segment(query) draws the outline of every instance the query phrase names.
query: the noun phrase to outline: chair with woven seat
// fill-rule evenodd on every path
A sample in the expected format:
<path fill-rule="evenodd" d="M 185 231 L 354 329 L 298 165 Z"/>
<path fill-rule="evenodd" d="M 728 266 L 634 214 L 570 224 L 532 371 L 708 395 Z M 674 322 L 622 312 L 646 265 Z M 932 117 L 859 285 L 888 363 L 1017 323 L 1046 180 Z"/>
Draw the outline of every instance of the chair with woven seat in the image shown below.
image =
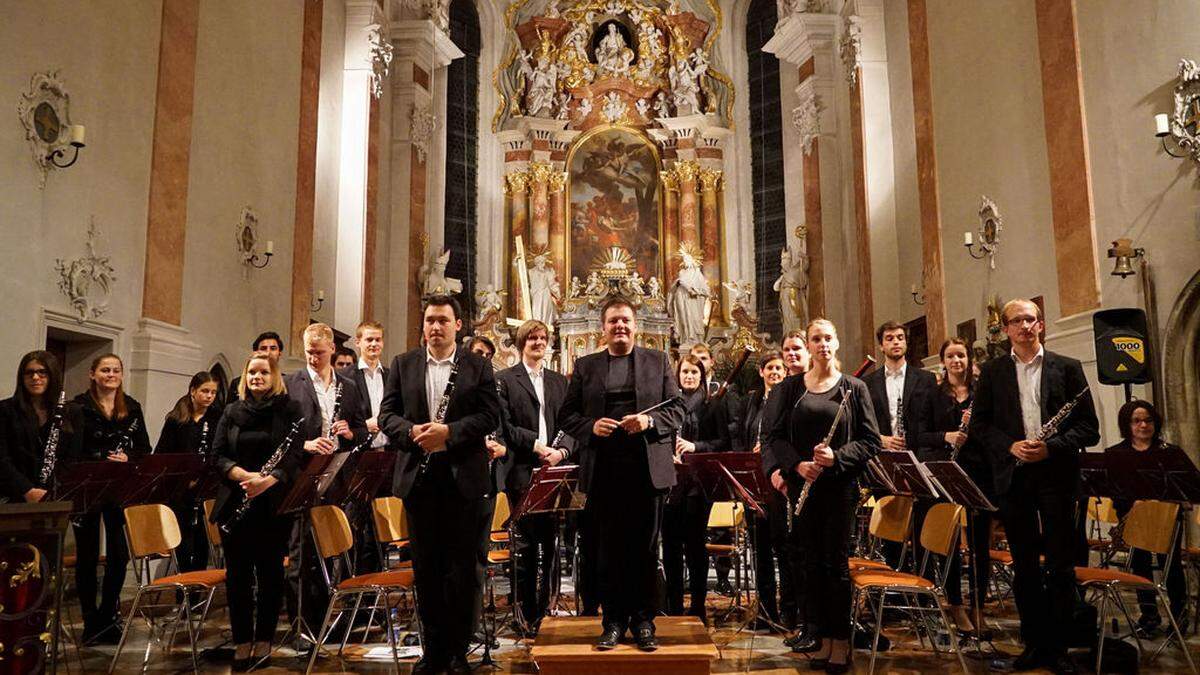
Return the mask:
<path fill-rule="evenodd" d="M 867 553 L 867 557 L 851 557 L 848 562 L 851 570 L 862 569 L 891 570 L 890 565 L 872 556 L 878 555 L 880 541 L 889 541 L 902 544 L 898 563 L 902 568 L 908 549 L 908 542 L 912 529 L 912 498 L 904 496 L 889 495 L 876 500 L 870 518 L 868 529 L 872 543 Z"/>
<path fill-rule="evenodd" d="M 387 636 L 396 670 L 400 669 L 396 640 L 388 598 L 393 594 L 405 595 L 411 593 L 415 597 L 414 574 L 410 568 L 353 575 L 353 568 L 349 553 L 354 544 L 354 537 L 346 513 L 336 505 L 322 505 L 309 509 L 310 520 L 322 573 L 331 591 L 329 605 L 318 633 L 317 643 L 312 650 L 306 672 L 311 674 L 318 656 L 337 623 L 351 609 L 341 606 L 348 598 L 356 599 L 353 612 L 357 612 L 364 596 L 372 596 L 381 602 L 387 628 Z M 345 578 L 336 581 L 329 568 L 330 561 L 339 561 L 346 569 Z M 344 639 L 338 651 L 339 656 L 345 644 Z"/>
<path fill-rule="evenodd" d="M 878 597 L 875 607 L 875 627 L 869 672 L 874 671 L 885 608 L 898 609 L 924 616 L 936 613 L 947 633 L 953 635 L 951 624 L 942 606 L 945 585 L 950 571 L 949 559 L 959 537 L 962 506 L 940 502 L 932 506 L 926 514 L 919 541 L 926 552 L 920 566 L 920 575 L 884 569 L 860 569 L 850 571 L 854 592 L 853 606 L 857 607 L 861 599 L 869 602 L 872 594 Z M 932 563 L 933 554 L 945 561 L 935 583 L 923 575 Z M 950 644 L 964 672 L 969 672 L 956 640 L 952 638 Z M 888 596 L 899 596 L 915 600 L 906 604 L 888 604 Z M 926 607 L 916 601 L 925 597 L 932 601 L 932 607 Z M 854 645 L 854 634 L 856 623 L 852 622 L 850 643 Z M 935 639 L 931 637 L 930 643 L 935 652 L 940 652 Z"/>
<path fill-rule="evenodd" d="M 1087 590 L 1097 591 L 1100 599 L 1099 616 L 1100 630 L 1097 643 L 1095 672 L 1101 672 L 1104 641 L 1106 637 L 1109 605 L 1115 605 L 1124 616 L 1141 652 L 1141 640 L 1120 594 L 1121 589 L 1153 591 L 1167 616 L 1174 635 L 1193 673 L 1196 669 L 1167 598 L 1165 586 L 1151 579 L 1131 573 L 1128 569 L 1133 559 L 1130 555 L 1123 570 L 1095 567 L 1075 567 L 1076 581 Z M 1125 519 L 1122 537 L 1129 548 L 1167 556 L 1163 570 L 1170 570 L 1176 539 L 1181 534 L 1177 518 L 1180 505 L 1167 502 L 1145 500 L 1135 502 Z"/>
<path fill-rule="evenodd" d="M 141 669 L 146 670 L 152 645 L 157 642 L 169 652 L 180 622 L 184 622 L 188 633 L 194 672 L 198 673 L 197 642 L 217 587 L 225 583 L 225 569 L 213 569 L 174 574 L 151 579 L 151 563 L 161 560 L 167 560 L 167 572 L 173 567 L 178 570 L 175 548 L 181 543 L 182 537 L 174 512 L 164 504 L 146 504 L 125 508 L 125 533 L 138 587 L 108 672 L 113 673 L 133 624 L 134 616 L 141 615 L 150 631 Z M 193 607 L 191 600 L 193 594 L 200 594 L 203 599 Z M 174 608 L 163 617 L 151 610 Z M 156 635 L 156 622 L 166 619 Z M 171 602 L 162 602 L 162 596 L 170 596 Z M 169 627 L 170 637 L 163 641 Z M 149 597 L 156 602 L 143 602 Z"/>

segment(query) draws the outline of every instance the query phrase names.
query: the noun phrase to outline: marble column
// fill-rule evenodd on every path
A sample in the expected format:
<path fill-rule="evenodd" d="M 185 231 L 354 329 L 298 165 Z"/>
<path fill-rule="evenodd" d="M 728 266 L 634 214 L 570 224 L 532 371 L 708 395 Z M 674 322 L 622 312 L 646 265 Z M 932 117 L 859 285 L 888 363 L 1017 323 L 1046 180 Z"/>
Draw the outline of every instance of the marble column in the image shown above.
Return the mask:
<path fill-rule="evenodd" d="M 681 245 L 687 245 L 699 248 L 698 209 L 697 191 L 700 166 L 693 160 L 684 160 L 676 163 L 674 170 L 679 181 L 679 219 L 680 241 Z"/>
<path fill-rule="evenodd" d="M 724 288 L 719 284 L 723 279 L 721 265 L 723 242 L 721 242 L 719 193 L 723 180 L 721 170 L 704 168 L 699 172 L 700 192 L 700 240 L 703 257 L 703 271 L 708 281 L 719 289 Z M 719 305 L 713 309 L 719 312 L 712 322 L 713 325 L 727 325 L 722 293 L 718 291 L 715 296 Z"/>
<path fill-rule="evenodd" d="M 541 250 L 549 246 L 550 224 L 550 204 L 549 185 L 552 168 L 547 162 L 533 162 L 530 167 L 529 175 L 530 185 L 530 237 L 525 241 L 526 253 L 533 249 Z"/>
<path fill-rule="evenodd" d="M 293 233 L 291 305 L 289 337 L 287 347 L 289 355 L 299 357 L 303 354 L 302 334 L 309 321 L 313 281 L 312 277 L 316 182 L 316 155 L 321 59 L 323 0 L 315 0 L 304 4 L 301 63 L 296 199 Z"/>
<path fill-rule="evenodd" d="M 566 288 L 569 281 L 565 267 L 565 260 L 563 254 L 565 250 L 567 233 L 569 226 L 566 220 L 567 206 L 566 182 L 567 174 L 561 171 L 553 171 L 549 176 L 548 186 L 550 203 L 550 219 L 549 248 L 553 265 L 556 270 L 558 279 L 563 288 Z"/>
<path fill-rule="evenodd" d="M 505 175 L 505 191 L 508 202 L 508 227 L 509 235 L 506 242 L 511 247 L 519 235 L 523 241 L 528 247 L 529 239 L 529 174 L 523 170 Z M 520 288 L 514 267 L 513 260 L 509 259 L 506 264 L 505 286 L 508 290 L 508 301 L 509 305 L 507 313 L 510 316 L 519 316 L 520 298 Z"/>
<path fill-rule="evenodd" d="M 678 177 L 673 170 L 660 171 L 660 186 L 663 203 L 663 242 L 664 252 L 668 260 L 677 252 L 680 243 L 679 224 L 679 184 Z M 675 265 L 668 264 L 661 280 L 664 289 L 670 288 L 677 275 Z"/>

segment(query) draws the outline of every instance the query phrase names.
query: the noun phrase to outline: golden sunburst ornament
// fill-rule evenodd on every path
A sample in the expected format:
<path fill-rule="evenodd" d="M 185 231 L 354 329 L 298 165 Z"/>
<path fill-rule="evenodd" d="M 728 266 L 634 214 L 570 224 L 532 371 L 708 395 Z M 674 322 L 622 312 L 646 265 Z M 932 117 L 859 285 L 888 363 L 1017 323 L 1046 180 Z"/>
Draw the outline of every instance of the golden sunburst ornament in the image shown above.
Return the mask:
<path fill-rule="evenodd" d="M 689 242 L 681 243 L 678 250 L 673 257 L 679 260 L 683 260 L 690 257 L 698 265 L 702 265 L 704 260 L 704 255 L 700 248 L 695 243 Z"/>
<path fill-rule="evenodd" d="M 623 278 L 627 276 L 633 267 L 634 259 L 625 249 L 619 246 L 612 246 L 593 257 L 592 266 L 599 273 L 602 278 Z"/>

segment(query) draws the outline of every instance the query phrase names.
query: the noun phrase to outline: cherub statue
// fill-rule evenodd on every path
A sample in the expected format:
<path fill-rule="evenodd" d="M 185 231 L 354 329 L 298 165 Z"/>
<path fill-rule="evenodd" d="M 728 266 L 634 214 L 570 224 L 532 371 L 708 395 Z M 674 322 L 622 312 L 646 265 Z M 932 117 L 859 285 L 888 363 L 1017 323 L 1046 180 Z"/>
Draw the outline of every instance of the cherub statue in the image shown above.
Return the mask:
<path fill-rule="evenodd" d="M 570 282 L 568 292 L 568 298 L 573 299 L 583 297 L 584 290 L 582 282 L 578 276 L 572 276 Z"/>
<path fill-rule="evenodd" d="M 646 283 L 646 288 L 647 296 L 651 299 L 661 299 L 661 285 L 656 276 L 651 276 Z"/>
<path fill-rule="evenodd" d="M 741 306 L 746 308 L 748 312 L 754 308 L 751 303 L 752 299 L 753 283 L 746 281 L 739 282 L 723 282 L 723 286 L 731 292 L 731 303 L 735 306 Z"/>
<path fill-rule="evenodd" d="M 482 289 L 476 292 L 476 297 L 478 301 L 478 316 L 480 321 L 491 312 L 497 312 L 501 310 L 503 306 L 503 297 L 507 294 L 505 290 L 498 289 L 491 283 L 485 285 Z"/>
<path fill-rule="evenodd" d="M 641 296 L 645 294 L 645 290 L 644 281 L 637 270 L 635 269 L 627 279 L 626 283 L 630 294 L 634 296 Z"/>
<path fill-rule="evenodd" d="M 586 286 L 584 294 L 589 297 L 602 297 L 605 293 L 605 286 L 598 271 L 594 270 L 588 274 Z"/>
<path fill-rule="evenodd" d="M 671 113 L 668 101 L 665 92 L 659 91 L 656 96 L 654 102 L 654 108 L 656 113 L 659 118 L 667 118 L 671 116 Z"/>
<path fill-rule="evenodd" d="M 461 280 L 446 277 L 445 273 L 451 254 L 450 250 L 445 250 L 442 254 L 432 259 L 420 268 L 419 274 L 423 283 L 423 295 L 426 297 L 434 295 L 451 295 L 461 293 L 463 288 Z"/>

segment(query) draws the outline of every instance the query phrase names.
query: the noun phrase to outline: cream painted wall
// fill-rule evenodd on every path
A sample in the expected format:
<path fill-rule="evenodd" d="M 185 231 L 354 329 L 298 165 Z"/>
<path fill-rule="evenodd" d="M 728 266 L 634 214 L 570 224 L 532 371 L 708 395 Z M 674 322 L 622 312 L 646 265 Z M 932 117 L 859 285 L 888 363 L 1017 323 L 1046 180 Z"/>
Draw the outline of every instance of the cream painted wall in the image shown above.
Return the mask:
<path fill-rule="evenodd" d="M 320 310 L 310 314 L 313 319 L 333 325 L 334 320 L 337 250 L 337 228 L 339 208 L 339 173 L 341 158 L 342 117 L 344 73 L 344 52 L 346 17 L 345 3 L 341 0 L 327 0 L 323 6 L 320 89 L 317 134 L 317 161 L 315 211 L 313 246 L 313 279 L 312 290 L 314 302 L 318 291 L 325 290 L 325 301 Z"/>
<path fill-rule="evenodd" d="M 89 218 L 93 216 L 100 232 L 96 247 L 98 255 L 109 256 L 117 276 L 109 311 L 101 318 L 117 336 L 117 352 L 128 357 L 128 337 L 140 316 L 152 129 L 153 125 L 161 9 L 159 1 L 99 0 L 87 3 L 51 0 L 5 3 L 0 28 L 0 89 L 3 93 L 5 123 L 0 124 L 0 222 L 0 295 L 9 300 L 0 329 L 0 396 L 9 396 L 19 355 L 45 344 L 42 307 L 69 311 L 68 300 L 58 291 L 55 258 L 71 259 L 85 254 L 84 242 Z M 87 126 L 87 145 L 75 166 L 50 173 L 44 191 L 37 188 L 38 173 L 15 109 L 19 95 L 27 91 L 34 72 L 58 69 L 71 97 L 71 121 Z"/>

